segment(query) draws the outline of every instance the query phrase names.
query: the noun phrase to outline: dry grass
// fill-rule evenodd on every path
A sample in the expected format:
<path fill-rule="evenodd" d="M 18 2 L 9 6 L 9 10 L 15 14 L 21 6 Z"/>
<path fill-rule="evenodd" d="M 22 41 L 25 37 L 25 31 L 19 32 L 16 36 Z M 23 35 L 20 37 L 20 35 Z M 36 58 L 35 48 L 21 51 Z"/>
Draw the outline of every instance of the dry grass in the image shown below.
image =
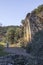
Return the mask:
<path fill-rule="evenodd" d="M 20 43 L 13 43 L 15 44 L 10 44 L 9 47 L 20 47 Z"/>
<path fill-rule="evenodd" d="M 5 46 L 5 43 L 4 42 L 0 42 L 0 46 L 1 45 Z"/>

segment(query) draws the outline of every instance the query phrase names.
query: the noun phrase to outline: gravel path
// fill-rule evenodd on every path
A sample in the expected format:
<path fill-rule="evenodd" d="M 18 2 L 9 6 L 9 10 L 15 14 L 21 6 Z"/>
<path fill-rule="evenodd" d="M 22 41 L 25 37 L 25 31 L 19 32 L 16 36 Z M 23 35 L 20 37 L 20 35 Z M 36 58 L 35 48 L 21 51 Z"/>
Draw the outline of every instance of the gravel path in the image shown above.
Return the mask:
<path fill-rule="evenodd" d="M 12 47 L 8 48 L 4 48 L 4 51 L 10 53 L 8 54 L 19 55 L 23 55 L 27 57 L 34 58 L 36 57 L 34 56 L 33 56 L 30 54 L 26 53 L 26 50 L 22 48 L 16 47 L 12 48 Z M 43 59 L 43 58 L 38 57 L 41 59 Z"/>
<path fill-rule="evenodd" d="M 4 51 L 9 53 L 16 54 L 25 54 L 26 52 L 26 50 L 22 48 L 17 48 L 19 47 L 14 48 L 10 47 L 11 48 L 4 48 Z"/>
<path fill-rule="evenodd" d="M 8 54 L 19 55 L 23 55 L 28 57 L 28 56 L 32 58 L 33 58 L 33 56 L 27 53 L 26 54 L 26 50 L 22 48 L 16 48 L 18 47 L 14 48 L 5 48 L 4 51 L 10 53 Z"/>

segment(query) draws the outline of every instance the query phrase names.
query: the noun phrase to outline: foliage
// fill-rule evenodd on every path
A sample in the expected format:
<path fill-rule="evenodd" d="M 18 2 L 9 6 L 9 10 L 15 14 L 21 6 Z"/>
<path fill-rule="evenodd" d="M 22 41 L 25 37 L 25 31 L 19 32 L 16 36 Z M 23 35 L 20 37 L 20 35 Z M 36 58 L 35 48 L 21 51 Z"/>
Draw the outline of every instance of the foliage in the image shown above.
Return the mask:
<path fill-rule="evenodd" d="M 37 6 L 39 7 L 35 9 L 32 11 L 32 13 L 37 14 L 43 11 L 43 5 L 39 5 L 41 6 Z"/>
<path fill-rule="evenodd" d="M 14 64 L 12 65 L 23 65 L 27 64 L 26 57 L 22 55 L 15 55 L 15 57 L 12 56 L 12 59 L 14 59 Z"/>
<path fill-rule="evenodd" d="M 43 30 L 42 30 L 36 33 L 33 38 L 33 39 L 30 44 L 28 44 L 28 46 L 27 46 L 28 49 L 26 50 L 29 52 L 33 55 L 37 56 L 38 55 L 39 56 L 39 55 L 43 57 L 43 55 L 40 55 L 40 53 L 42 53 L 43 54 L 43 52 L 41 52 L 43 50 Z M 40 51 L 41 50 L 41 51 Z"/>
<path fill-rule="evenodd" d="M 25 48 L 25 43 L 26 42 L 22 41 L 21 40 L 20 45 L 22 48 Z"/>
<path fill-rule="evenodd" d="M 19 40 L 21 36 L 22 38 L 22 27 L 20 26 L 4 26 L 2 27 L 1 25 L 0 30 L 0 34 L 1 38 L 0 36 L 0 41 L 2 41 L 6 43 L 7 40 L 8 42 L 7 37 L 9 37 L 10 34 L 8 33 L 9 31 L 8 30 L 12 28 L 13 30 L 14 28 L 14 42 L 18 42 L 18 38 Z M 9 34 L 8 36 L 6 35 Z M 10 33 L 12 33 L 11 31 Z M 12 37 L 13 37 L 13 36 L 12 35 Z M 10 41 L 10 40 L 9 39 L 9 41 Z"/>
<path fill-rule="evenodd" d="M 0 50 L 3 50 L 4 48 L 4 46 L 0 44 Z"/>
<path fill-rule="evenodd" d="M 14 28 L 9 28 L 6 34 L 7 40 L 7 41 L 11 43 L 11 44 L 15 42 L 14 41 L 15 32 Z"/>
<path fill-rule="evenodd" d="M 0 42 L 0 45 L 5 46 L 5 44 L 2 40 L 2 42 Z"/>
<path fill-rule="evenodd" d="M 21 29 L 19 28 L 12 28 L 12 27 L 8 29 L 6 35 L 6 41 L 7 41 L 11 43 L 18 42 L 18 40 L 21 36 Z"/>
<path fill-rule="evenodd" d="M 9 54 L 5 52 L 4 51 L 4 46 L 0 44 L 0 56 L 4 56 Z"/>

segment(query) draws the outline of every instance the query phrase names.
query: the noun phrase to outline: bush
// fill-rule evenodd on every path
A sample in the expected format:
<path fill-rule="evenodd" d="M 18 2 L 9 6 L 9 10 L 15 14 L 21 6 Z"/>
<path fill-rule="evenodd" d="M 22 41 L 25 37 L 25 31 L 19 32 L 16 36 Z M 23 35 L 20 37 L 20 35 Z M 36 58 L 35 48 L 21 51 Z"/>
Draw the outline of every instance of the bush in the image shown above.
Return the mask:
<path fill-rule="evenodd" d="M 42 30 L 38 32 L 34 35 L 34 37 L 31 43 L 27 45 L 27 48 L 26 49 L 28 53 L 31 53 L 32 55 L 37 56 L 37 55 L 40 55 L 40 52 L 41 52 L 41 55 L 43 52 L 41 52 L 43 50 L 43 47 L 42 47 L 43 46 L 43 31 Z M 40 51 L 41 50 L 41 51 Z M 43 55 L 42 55 L 43 56 Z"/>
<path fill-rule="evenodd" d="M 4 46 L 0 44 L 0 51 L 4 49 Z"/>

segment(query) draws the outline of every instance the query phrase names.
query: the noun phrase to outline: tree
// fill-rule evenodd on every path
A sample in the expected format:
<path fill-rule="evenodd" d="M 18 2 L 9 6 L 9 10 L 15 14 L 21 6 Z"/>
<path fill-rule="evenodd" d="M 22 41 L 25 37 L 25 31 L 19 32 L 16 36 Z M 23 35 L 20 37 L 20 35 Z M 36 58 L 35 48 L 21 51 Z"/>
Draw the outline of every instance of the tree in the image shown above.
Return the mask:
<path fill-rule="evenodd" d="M 6 36 L 7 41 L 11 44 L 15 43 L 14 42 L 15 31 L 14 28 L 9 28 L 7 31 L 6 35 L 7 37 Z"/>
<path fill-rule="evenodd" d="M 22 25 L 22 33 L 24 34 L 22 34 L 24 37 L 25 39 L 25 20 L 23 20 L 21 21 Z"/>
<path fill-rule="evenodd" d="M 38 13 L 43 12 L 43 5 L 39 5 L 41 6 L 37 6 L 39 7 L 35 9 L 31 12 L 34 14 L 40 14 Z"/>

